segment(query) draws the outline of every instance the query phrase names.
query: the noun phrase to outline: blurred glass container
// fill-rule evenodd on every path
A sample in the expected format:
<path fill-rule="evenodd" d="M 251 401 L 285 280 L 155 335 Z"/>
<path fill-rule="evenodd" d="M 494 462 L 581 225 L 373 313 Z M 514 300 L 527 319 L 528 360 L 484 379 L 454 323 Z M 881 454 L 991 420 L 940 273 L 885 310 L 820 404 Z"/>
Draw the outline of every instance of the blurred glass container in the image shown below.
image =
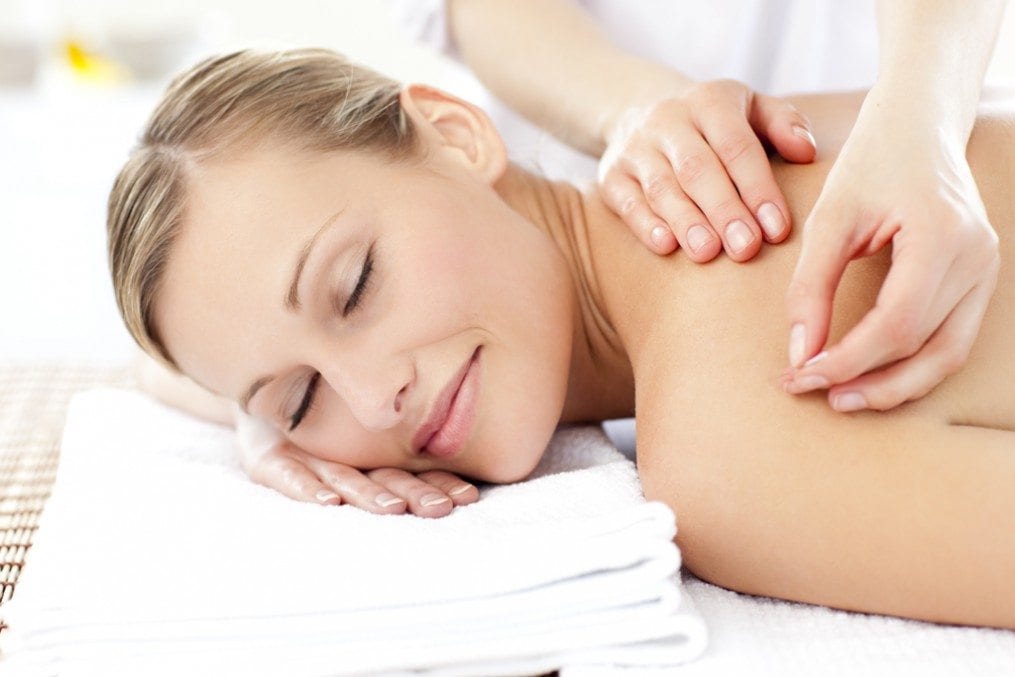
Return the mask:
<path fill-rule="evenodd" d="M 0 32 L 0 87 L 29 87 L 33 85 L 41 64 L 41 51 L 38 39 L 30 36 L 7 32 Z"/>
<path fill-rule="evenodd" d="M 161 80 L 174 73 L 187 64 L 202 41 L 197 21 L 190 21 L 182 19 L 166 22 L 112 22 L 107 28 L 105 38 L 106 53 L 114 60 L 126 68 L 133 77 L 139 80 Z"/>

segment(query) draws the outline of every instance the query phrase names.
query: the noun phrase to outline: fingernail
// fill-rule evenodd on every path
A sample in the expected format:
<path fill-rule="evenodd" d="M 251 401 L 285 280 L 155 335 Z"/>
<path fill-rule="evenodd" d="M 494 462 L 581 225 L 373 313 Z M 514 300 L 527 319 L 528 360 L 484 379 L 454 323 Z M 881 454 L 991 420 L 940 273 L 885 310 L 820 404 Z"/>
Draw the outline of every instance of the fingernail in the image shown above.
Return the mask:
<path fill-rule="evenodd" d="M 376 503 L 382 507 L 388 507 L 404 501 L 404 499 L 399 498 L 389 493 L 381 493 L 374 499 Z"/>
<path fill-rule="evenodd" d="M 702 225 L 693 225 L 687 232 L 688 245 L 695 254 L 706 245 L 713 240 L 713 235 L 707 228 Z"/>
<path fill-rule="evenodd" d="M 650 236 L 651 240 L 655 244 L 657 248 L 662 249 L 666 248 L 668 239 L 669 229 L 661 225 L 658 225 L 652 229 Z"/>
<path fill-rule="evenodd" d="M 753 239 L 753 235 L 747 225 L 742 220 L 736 220 L 729 223 L 726 229 L 726 237 L 734 253 L 738 253 L 747 247 Z"/>
<path fill-rule="evenodd" d="M 820 375 L 813 374 L 811 375 L 803 376 L 793 381 L 794 390 L 798 392 L 804 392 L 817 389 L 822 389 L 830 387 L 828 379 Z"/>
<path fill-rule="evenodd" d="M 799 369 L 804 360 L 805 351 L 806 329 L 803 324 L 798 323 L 792 326 L 790 335 L 789 352 L 790 365 Z"/>
<path fill-rule="evenodd" d="M 330 491 L 324 490 L 320 490 L 315 494 L 315 498 L 322 503 L 332 499 L 339 498 L 338 494 Z"/>
<path fill-rule="evenodd" d="M 804 368 L 811 366 L 818 363 L 824 359 L 828 355 L 828 351 L 822 351 L 816 355 L 805 362 L 801 367 Z"/>
<path fill-rule="evenodd" d="M 868 404 L 864 396 L 857 392 L 847 392 L 835 396 L 832 401 L 832 405 L 835 410 L 842 412 L 850 412 L 868 408 Z"/>
<path fill-rule="evenodd" d="M 427 507 L 450 501 L 449 497 L 436 494 L 428 494 L 421 499 L 421 506 Z"/>
<path fill-rule="evenodd" d="M 469 490 L 472 485 L 461 485 L 453 489 L 448 492 L 449 495 L 458 495 L 463 493 Z"/>
<path fill-rule="evenodd" d="M 792 129 L 793 134 L 808 141 L 812 146 L 816 148 L 816 140 L 808 129 L 802 126 L 794 125 Z"/>
<path fill-rule="evenodd" d="M 781 212 L 773 203 L 764 203 L 758 210 L 758 218 L 763 229 L 768 237 L 773 239 L 781 235 L 785 228 L 785 222 Z"/>

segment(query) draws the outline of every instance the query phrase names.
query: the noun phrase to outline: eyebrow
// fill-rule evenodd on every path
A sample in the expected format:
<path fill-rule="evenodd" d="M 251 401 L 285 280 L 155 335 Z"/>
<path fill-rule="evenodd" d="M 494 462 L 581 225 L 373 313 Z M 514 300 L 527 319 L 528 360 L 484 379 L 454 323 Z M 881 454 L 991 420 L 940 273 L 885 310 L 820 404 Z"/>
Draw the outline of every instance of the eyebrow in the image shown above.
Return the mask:
<path fill-rule="evenodd" d="M 299 311 L 301 307 L 299 296 L 299 285 L 302 274 L 313 248 L 320 237 L 334 222 L 343 211 L 342 209 L 329 217 L 308 241 L 304 245 L 300 251 L 295 264 L 292 280 L 283 304 L 287 310 L 294 313 Z"/>
<path fill-rule="evenodd" d="M 286 310 L 292 313 L 298 312 L 301 307 L 298 290 L 302 274 L 304 270 L 315 245 L 325 231 L 334 224 L 337 218 L 344 210 L 340 210 L 327 218 L 320 228 L 311 236 L 300 250 L 293 271 L 292 279 L 287 293 L 283 301 L 283 305 Z M 239 400 L 242 410 L 249 415 L 248 406 L 250 401 L 261 388 L 274 379 L 275 375 L 266 375 L 258 378 L 249 386 Z"/>

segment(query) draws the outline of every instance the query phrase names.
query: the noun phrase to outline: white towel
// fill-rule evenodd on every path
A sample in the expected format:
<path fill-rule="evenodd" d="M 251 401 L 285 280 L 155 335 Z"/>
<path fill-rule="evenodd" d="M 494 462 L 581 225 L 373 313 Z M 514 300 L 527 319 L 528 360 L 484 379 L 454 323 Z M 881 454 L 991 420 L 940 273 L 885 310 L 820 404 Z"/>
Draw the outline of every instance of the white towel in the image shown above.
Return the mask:
<path fill-rule="evenodd" d="M 347 674 L 417 670 L 449 675 L 535 674 L 571 665 L 674 665 L 698 657 L 707 642 L 704 624 L 680 593 L 674 515 L 664 504 L 644 502 L 634 465 L 611 446 L 599 428 L 587 426 L 559 430 L 537 470 L 523 483 L 484 487 L 480 501 L 440 519 L 374 515 L 350 506 L 323 506 L 297 502 L 251 482 L 239 467 L 230 430 L 191 419 L 135 392 L 101 389 L 74 396 L 68 414 L 57 478 L 16 591 L 2 612 L 20 647 L 5 662 L 12 667 L 54 671 L 62 675 Z"/>

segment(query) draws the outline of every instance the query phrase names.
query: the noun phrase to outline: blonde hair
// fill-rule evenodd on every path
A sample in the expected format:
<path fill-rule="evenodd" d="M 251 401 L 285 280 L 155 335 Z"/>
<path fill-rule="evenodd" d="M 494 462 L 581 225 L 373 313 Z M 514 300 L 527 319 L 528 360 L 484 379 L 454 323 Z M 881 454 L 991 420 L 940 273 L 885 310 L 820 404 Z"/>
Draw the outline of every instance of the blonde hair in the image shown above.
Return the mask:
<path fill-rule="evenodd" d="M 180 229 L 186 203 L 185 186 L 189 167 L 228 149 L 271 135 L 298 144 L 305 149 L 326 152 L 344 149 L 377 151 L 392 159 L 409 158 L 416 148 L 416 133 L 399 103 L 400 83 L 354 63 L 337 53 L 322 49 L 299 49 L 265 53 L 246 50 L 206 59 L 173 80 L 146 125 L 139 142 L 117 176 L 108 201 L 107 225 L 109 262 L 118 308 L 132 337 L 144 351 L 179 372 L 154 325 L 153 306 L 170 250 Z"/>

